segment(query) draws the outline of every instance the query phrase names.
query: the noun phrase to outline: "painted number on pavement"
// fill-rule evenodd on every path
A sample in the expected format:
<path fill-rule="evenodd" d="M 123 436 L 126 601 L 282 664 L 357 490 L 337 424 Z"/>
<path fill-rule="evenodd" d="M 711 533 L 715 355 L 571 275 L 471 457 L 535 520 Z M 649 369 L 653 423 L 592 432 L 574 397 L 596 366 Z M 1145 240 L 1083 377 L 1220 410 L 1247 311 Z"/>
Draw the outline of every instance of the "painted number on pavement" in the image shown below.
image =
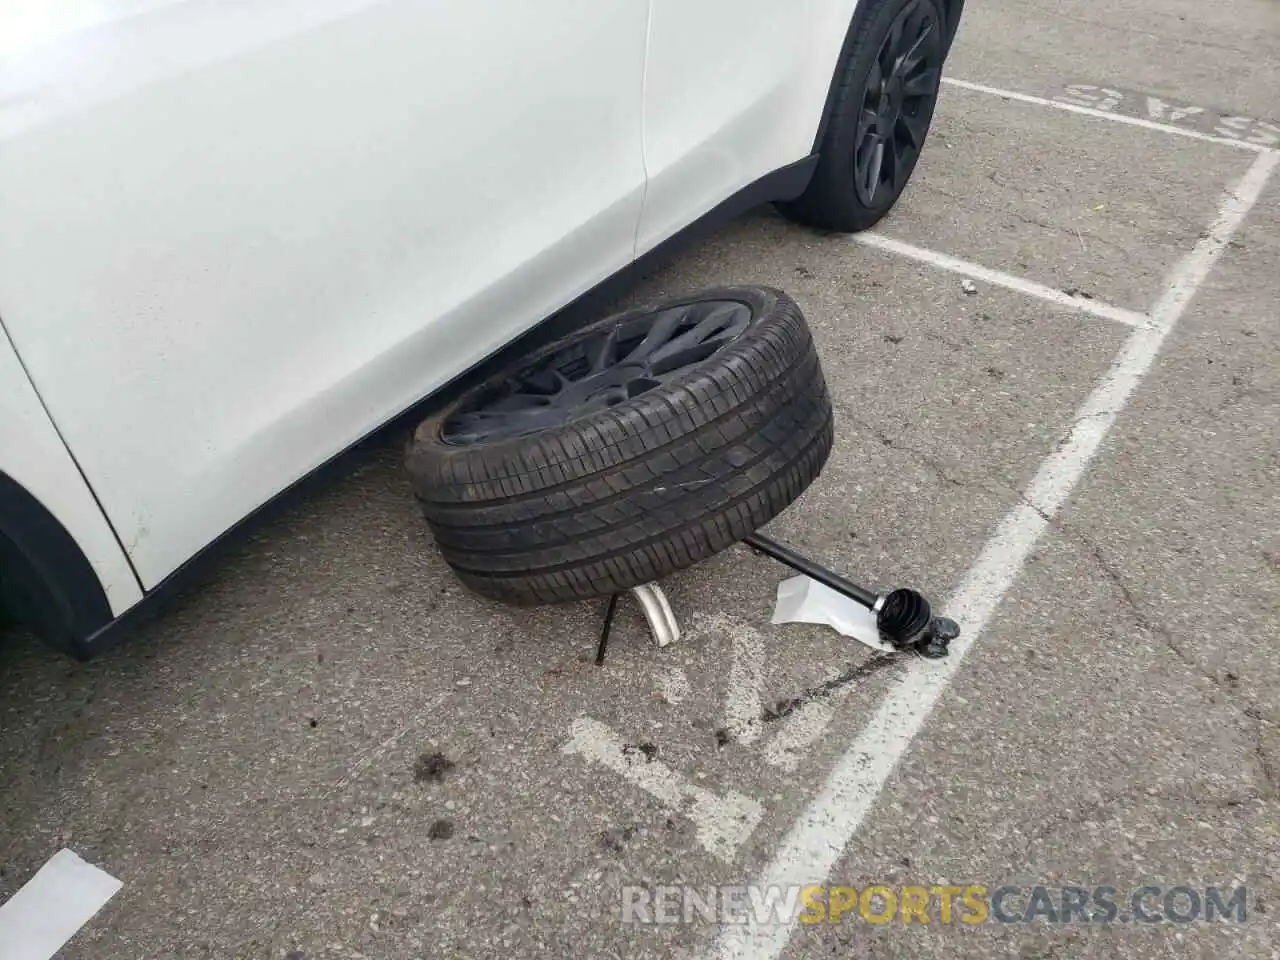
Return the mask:
<path fill-rule="evenodd" d="M 1211 107 L 1198 106 L 1146 93 L 1090 84 L 1070 84 L 1052 98 L 1057 101 L 1194 129 L 1217 136 L 1266 147 L 1280 147 L 1280 124 L 1252 117 L 1227 112 Z"/>

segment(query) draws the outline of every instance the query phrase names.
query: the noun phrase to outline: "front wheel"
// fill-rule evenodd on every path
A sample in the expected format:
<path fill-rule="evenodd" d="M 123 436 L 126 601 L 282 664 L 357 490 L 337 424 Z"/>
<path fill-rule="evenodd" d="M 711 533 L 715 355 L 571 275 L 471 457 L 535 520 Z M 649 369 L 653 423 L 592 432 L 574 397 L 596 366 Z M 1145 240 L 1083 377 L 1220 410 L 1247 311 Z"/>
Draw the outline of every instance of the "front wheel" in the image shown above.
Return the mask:
<path fill-rule="evenodd" d="M 946 23 L 938 0 L 862 0 L 851 40 L 842 56 L 832 112 L 819 148 L 820 160 L 809 187 L 798 199 L 778 205 L 782 213 L 795 221 L 824 229 L 853 233 L 870 228 L 890 211 L 907 185 L 925 143 L 934 110 L 947 46 Z"/>

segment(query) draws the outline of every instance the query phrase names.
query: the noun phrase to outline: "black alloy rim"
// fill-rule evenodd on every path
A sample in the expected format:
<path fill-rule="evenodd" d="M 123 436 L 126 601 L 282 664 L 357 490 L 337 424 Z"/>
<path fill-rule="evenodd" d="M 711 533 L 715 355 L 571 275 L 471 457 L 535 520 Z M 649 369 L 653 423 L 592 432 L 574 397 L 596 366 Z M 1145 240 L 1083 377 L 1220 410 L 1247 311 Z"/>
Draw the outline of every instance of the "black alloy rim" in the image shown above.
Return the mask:
<path fill-rule="evenodd" d="M 742 335 L 751 323 L 751 307 L 738 301 L 710 300 L 683 305 L 639 316 L 574 340 L 522 370 L 486 388 L 460 406 L 441 426 L 441 440 L 454 446 L 516 438 L 563 425 L 637 397 L 707 361 Z"/>
<path fill-rule="evenodd" d="M 875 58 L 865 85 L 854 149 L 854 180 L 859 199 L 866 207 L 876 207 L 897 195 L 905 185 L 906 179 L 923 145 L 940 79 L 943 53 L 942 30 L 933 4 L 922 0 L 913 0 L 895 19 Z"/>

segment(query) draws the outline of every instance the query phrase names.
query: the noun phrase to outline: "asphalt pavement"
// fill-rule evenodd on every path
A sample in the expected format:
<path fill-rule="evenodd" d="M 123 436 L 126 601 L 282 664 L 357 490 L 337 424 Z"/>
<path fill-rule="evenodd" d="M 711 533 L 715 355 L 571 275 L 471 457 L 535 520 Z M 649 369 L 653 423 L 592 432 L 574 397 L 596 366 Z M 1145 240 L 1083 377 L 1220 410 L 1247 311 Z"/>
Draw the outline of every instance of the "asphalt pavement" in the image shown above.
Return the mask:
<path fill-rule="evenodd" d="M 836 411 L 836 449 L 822 477 L 769 531 L 865 582 L 919 587 L 966 628 L 949 661 L 881 656 L 822 627 L 769 625 L 780 566 L 739 546 L 664 583 L 686 634 L 666 650 L 652 645 L 638 611 L 624 602 L 605 667 L 592 664 L 603 604 L 517 611 L 473 597 L 451 577 L 412 501 L 394 436 L 359 469 L 245 541 L 126 645 L 87 665 L 73 664 L 14 634 L 0 648 L 0 902 L 65 847 L 124 883 L 59 956 L 200 958 L 745 957 L 1263 958 L 1280 956 L 1280 271 L 1280 8 L 1271 0 L 1121 2 L 970 0 L 924 159 L 900 207 L 867 239 L 813 233 L 762 209 L 725 228 L 644 281 L 627 303 L 723 283 L 772 283 L 796 297 L 815 332 Z M 801 923 L 731 922 L 726 899 L 809 888 Z M 928 924 L 905 908 L 914 888 L 926 890 Z M 941 910 L 951 887 L 983 908 Z M 715 923 L 689 895 L 720 897 Z M 1098 890 L 1114 887 L 1115 913 L 1107 919 Z M 1091 909 L 1067 910 L 1078 888 Z"/>

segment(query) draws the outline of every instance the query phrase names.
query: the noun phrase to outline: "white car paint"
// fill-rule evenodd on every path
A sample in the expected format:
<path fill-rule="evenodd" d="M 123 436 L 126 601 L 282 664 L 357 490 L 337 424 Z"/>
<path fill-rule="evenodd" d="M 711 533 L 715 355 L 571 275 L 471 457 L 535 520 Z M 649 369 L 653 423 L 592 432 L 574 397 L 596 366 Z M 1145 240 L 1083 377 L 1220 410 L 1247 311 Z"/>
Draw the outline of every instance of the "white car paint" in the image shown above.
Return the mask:
<path fill-rule="evenodd" d="M 337 20 L 201 65 L 0 142 L 0 222 L 21 225 L 0 238 L 0 313 L 41 394 L 148 588 L 273 494 L 631 260 L 644 186 L 640 115 L 647 8 L 642 0 L 544 0 L 537 4 L 402 2 L 377 3 Z M 183 4 L 96 29 L 119 31 L 135 54 L 154 43 L 158 57 L 188 28 Z"/>
<path fill-rule="evenodd" d="M 143 594 L 126 558 L 76 466 L 46 414 L 9 341 L 0 328 L 0 468 L 28 491 L 39 491 L 44 506 L 74 536 L 103 587 L 113 614 L 121 614 L 140 600 Z"/>
<path fill-rule="evenodd" d="M 263 4 L 222 0 L 45 0 L 37 5 L 28 0 L 0 0 L 0 54 L 5 66 L 0 75 L 0 138 L 9 138 L 31 128 L 109 102 L 172 77 L 224 61 L 354 15 L 386 0 L 272 0 Z"/>
<path fill-rule="evenodd" d="M 808 155 L 856 0 L 548 0 L 526 5 L 477 0 L 64 0 L 0 2 L 0 316 L 49 415 L 43 444 L 60 433 L 91 486 L 28 472 L 31 492 L 57 512 L 111 588 L 113 610 L 138 599 L 129 565 L 147 590 L 282 489 L 755 180 Z M 108 523 L 83 507 L 95 494 L 126 552 L 101 539 Z M 26 455 L 8 442 L 0 451 L 0 471 Z"/>
<path fill-rule="evenodd" d="M 653 0 L 644 111 L 646 169 L 649 179 L 637 253 L 645 253 L 730 196 L 766 174 L 800 160 L 810 154 L 838 56 L 856 8 L 856 0 Z"/>

